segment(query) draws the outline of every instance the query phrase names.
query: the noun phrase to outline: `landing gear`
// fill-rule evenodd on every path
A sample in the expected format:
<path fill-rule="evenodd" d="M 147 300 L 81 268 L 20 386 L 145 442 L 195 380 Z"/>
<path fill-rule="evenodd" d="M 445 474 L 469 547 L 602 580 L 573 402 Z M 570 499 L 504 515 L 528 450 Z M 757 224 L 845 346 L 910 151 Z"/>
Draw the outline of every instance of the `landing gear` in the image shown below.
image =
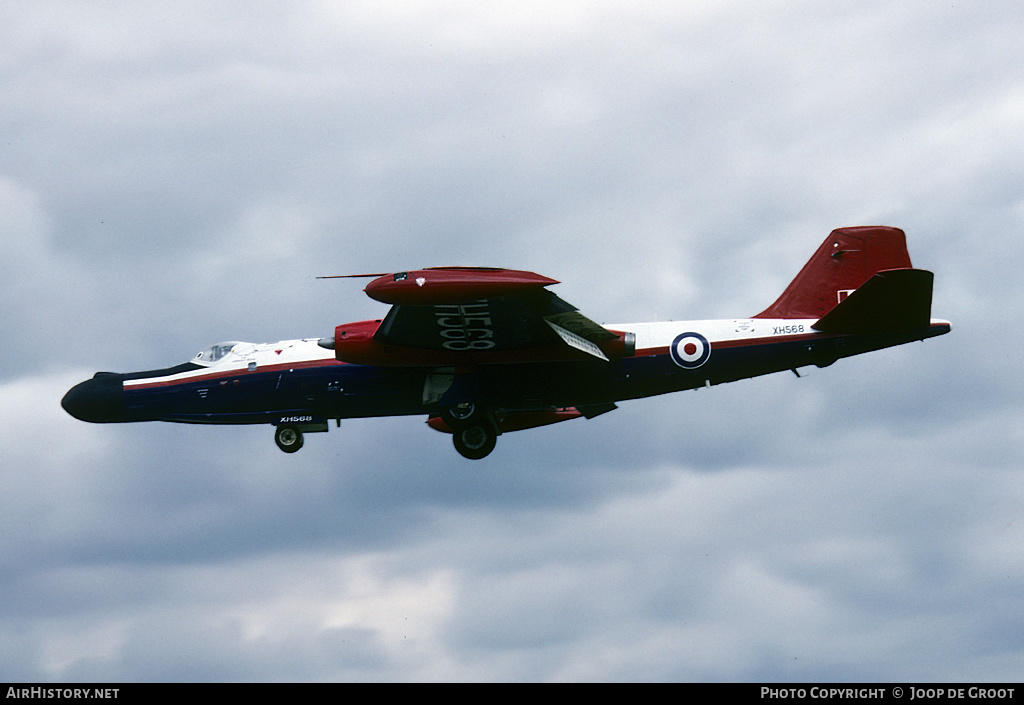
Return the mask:
<path fill-rule="evenodd" d="M 302 432 L 297 427 L 289 425 L 276 426 L 275 435 L 275 442 L 281 450 L 287 453 L 293 453 L 299 450 L 303 445 L 304 440 Z"/>
<path fill-rule="evenodd" d="M 294 453 L 303 447 L 304 434 L 324 432 L 328 432 L 328 423 L 326 418 L 312 414 L 299 412 L 278 418 L 279 422 L 275 424 L 275 442 L 282 451 L 288 453 Z M 337 423 L 340 427 L 340 418 Z"/>
<path fill-rule="evenodd" d="M 483 410 L 476 404 L 469 402 L 465 402 L 442 409 L 440 414 L 442 419 L 450 428 L 454 429 L 467 428 L 477 424 L 483 416 Z"/>
<path fill-rule="evenodd" d="M 453 440 L 456 450 L 464 457 L 471 460 L 482 459 L 492 452 L 496 445 L 497 432 L 487 422 L 466 427 L 454 429 Z"/>
<path fill-rule="evenodd" d="M 440 409 L 440 419 L 445 426 L 443 430 L 452 432 L 455 448 L 463 457 L 473 460 L 484 458 L 493 451 L 496 445 L 496 439 L 500 432 L 494 412 L 479 404 L 472 402 L 465 402 Z"/>

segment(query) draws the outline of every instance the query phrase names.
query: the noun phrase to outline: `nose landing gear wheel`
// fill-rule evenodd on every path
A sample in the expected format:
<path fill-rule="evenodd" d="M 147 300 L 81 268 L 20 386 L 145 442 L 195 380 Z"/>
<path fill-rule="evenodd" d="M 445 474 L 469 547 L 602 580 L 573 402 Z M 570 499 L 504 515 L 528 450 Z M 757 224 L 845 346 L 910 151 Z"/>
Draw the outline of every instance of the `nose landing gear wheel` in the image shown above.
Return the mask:
<path fill-rule="evenodd" d="M 304 440 L 302 432 L 297 428 L 293 426 L 284 425 L 276 427 L 275 434 L 275 442 L 281 450 L 287 453 L 293 453 L 299 450 L 303 445 Z"/>
<path fill-rule="evenodd" d="M 496 433 L 487 424 L 477 425 L 455 430 L 453 434 L 453 441 L 456 449 L 463 457 L 473 460 L 484 458 L 493 451 L 496 445 Z"/>

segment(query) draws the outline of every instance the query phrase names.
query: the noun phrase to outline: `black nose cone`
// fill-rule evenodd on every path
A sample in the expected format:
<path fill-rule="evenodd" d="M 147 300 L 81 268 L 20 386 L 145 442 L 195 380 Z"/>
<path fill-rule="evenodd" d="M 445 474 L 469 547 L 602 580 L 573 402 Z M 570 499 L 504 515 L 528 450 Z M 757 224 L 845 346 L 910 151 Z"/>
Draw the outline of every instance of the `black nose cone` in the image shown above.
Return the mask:
<path fill-rule="evenodd" d="M 126 421 L 126 414 L 123 389 L 123 375 L 101 372 L 92 378 L 73 387 L 66 393 L 61 402 L 62 407 L 70 414 L 80 420 L 98 423 L 106 423 Z"/>

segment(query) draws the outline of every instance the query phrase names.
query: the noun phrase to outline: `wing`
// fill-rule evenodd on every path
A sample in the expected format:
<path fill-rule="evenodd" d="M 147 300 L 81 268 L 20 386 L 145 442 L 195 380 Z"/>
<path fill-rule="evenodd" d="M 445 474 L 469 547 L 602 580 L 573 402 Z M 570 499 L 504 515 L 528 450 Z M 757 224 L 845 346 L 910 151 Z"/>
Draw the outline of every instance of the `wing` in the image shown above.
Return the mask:
<path fill-rule="evenodd" d="M 366 364 L 417 365 L 452 365 L 583 359 L 622 357 L 632 340 L 632 334 L 610 331 L 584 316 L 575 308 L 545 288 L 558 282 L 527 271 L 485 268 L 445 267 L 388 274 L 372 281 L 364 291 L 374 299 L 393 305 L 386 317 L 371 330 L 360 331 L 337 330 L 334 345 L 338 359 Z"/>

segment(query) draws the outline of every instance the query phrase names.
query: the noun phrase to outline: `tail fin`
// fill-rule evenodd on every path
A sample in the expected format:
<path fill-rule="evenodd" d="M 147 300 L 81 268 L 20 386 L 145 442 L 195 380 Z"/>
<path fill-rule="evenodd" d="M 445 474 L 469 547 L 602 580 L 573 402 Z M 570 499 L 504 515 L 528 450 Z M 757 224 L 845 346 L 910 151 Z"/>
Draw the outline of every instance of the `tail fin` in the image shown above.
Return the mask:
<path fill-rule="evenodd" d="M 897 228 L 881 226 L 837 228 L 826 239 L 778 299 L 754 318 L 822 318 L 847 296 L 860 287 L 877 273 L 884 270 L 908 269 L 912 267 L 907 249 L 904 231 Z M 929 303 L 931 287 L 928 283 Z"/>

